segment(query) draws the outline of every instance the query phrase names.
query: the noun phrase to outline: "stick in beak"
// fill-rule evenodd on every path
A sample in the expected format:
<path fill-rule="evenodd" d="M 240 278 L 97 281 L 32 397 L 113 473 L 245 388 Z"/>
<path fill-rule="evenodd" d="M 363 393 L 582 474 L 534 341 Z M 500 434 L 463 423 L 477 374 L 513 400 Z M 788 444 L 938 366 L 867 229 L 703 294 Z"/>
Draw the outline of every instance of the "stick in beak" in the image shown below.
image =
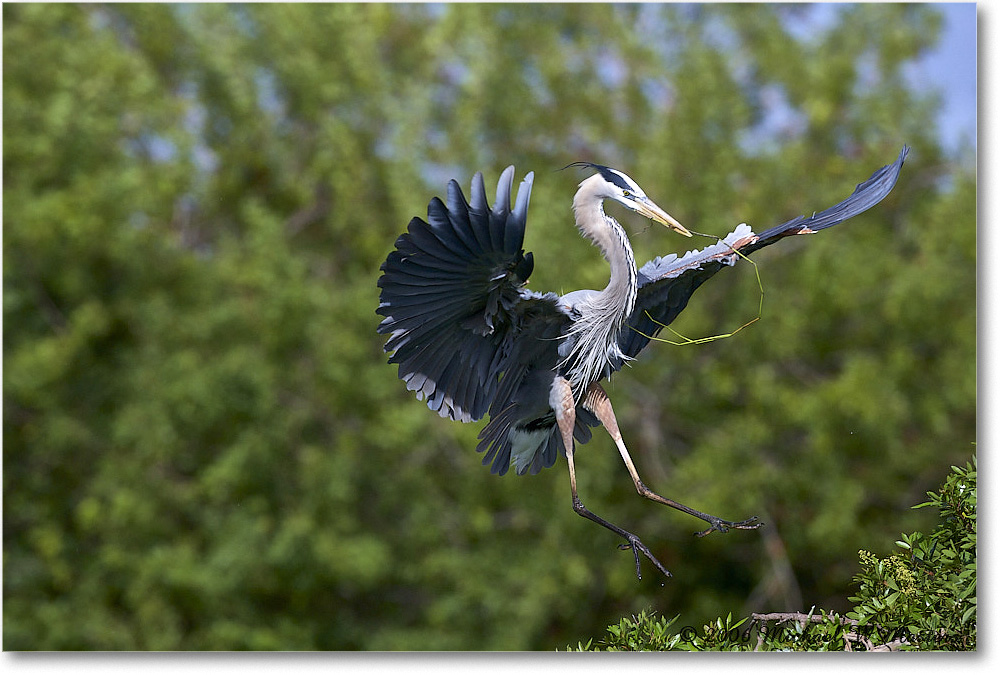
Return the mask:
<path fill-rule="evenodd" d="M 650 219 L 666 226 L 687 237 L 692 237 L 691 233 L 675 219 L 647 198 L 646 200 L 636 202 L 637 212 Z"/>

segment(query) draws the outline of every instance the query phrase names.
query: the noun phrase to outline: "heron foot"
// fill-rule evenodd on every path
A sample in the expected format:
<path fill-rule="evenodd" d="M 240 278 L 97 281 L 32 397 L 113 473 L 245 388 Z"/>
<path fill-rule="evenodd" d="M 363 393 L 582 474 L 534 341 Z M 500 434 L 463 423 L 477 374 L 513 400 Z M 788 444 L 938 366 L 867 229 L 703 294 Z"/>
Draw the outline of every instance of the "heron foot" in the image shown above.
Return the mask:
<path fill-rule="evenodd" d="M 647 558 L 669 579 L 672 575 L 641 541 L 638 537 L 629 533 L 622 535 L 628 543 L 619 544 L 618 549 L 625 550 L 631 549 L 634 553 L 637 578 L 641 580 L 640 558 L 639 556 L 640 552 Z"/>
<path fill-rule="evenodd" d="M 704 519 L 710 523 L 710 527 L 702 531 L 694 533 L 697 537 L 703 537 L 715 531 L 723 533 L 727 532 L 731 529 L 752 530 L 762 527 L 764 523 L 759 521 L 758 516 L 753 516 L 747 519 L 740 521 L 729 521 L 714 516 L 710 516 Z"/>

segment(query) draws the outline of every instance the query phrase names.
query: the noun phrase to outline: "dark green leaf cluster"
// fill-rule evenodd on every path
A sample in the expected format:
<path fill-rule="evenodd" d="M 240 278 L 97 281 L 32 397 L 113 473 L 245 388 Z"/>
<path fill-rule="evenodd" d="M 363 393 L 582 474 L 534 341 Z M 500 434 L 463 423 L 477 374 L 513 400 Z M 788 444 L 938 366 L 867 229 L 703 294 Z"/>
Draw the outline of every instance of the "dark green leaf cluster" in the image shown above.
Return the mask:
<path fill-rule="evenodd" d="M 928 492 L 929 500 L 913 508 L 936 507 L 940 520 L 931 533 L 906 534 L 895 544 L 906 552 L 881 559 L 864 550 L 860 551 L 861 573 L 854 577 L 859 587 L 857 595 L 849 598 L 855 607 L 843 617 L 833 613 L 811 611 L 804 615 L 755 615 L 735 621 L 731 613 L 697 629 L 689 626 L 680 627 L 680 615 L 668 619 L 645 610 L 608 627 L 605 638 L 577 644 L 577 651 L 808 651 L 935 650 L 967 651 L 976 650 L 976 457 L 963 468 L 955 466 L 938 492 Z"/>

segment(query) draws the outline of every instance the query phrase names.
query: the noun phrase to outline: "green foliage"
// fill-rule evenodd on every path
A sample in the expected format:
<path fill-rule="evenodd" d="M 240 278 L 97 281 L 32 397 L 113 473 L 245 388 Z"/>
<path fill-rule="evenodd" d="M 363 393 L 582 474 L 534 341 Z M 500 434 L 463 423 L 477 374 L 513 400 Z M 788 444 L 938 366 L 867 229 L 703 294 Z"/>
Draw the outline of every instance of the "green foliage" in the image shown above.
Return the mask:
<path fill-rule="evenodd" d="M 940 515 L 940 522 L 930 534 L 917 533 L 905 534 L 895 543 L 902 551 L 881 560 L 864 549 L 859 554 L 863 570 L 855 579 L 860 587 L 858 596 L 849 598 L 856 606 L 848 615 L 861 625 L 872 627 L 870 640 L 886 642 L 890 636 L 904 636 L 909 644 L 922 650 L 976 650 L 977 572 L 976 543 L 977 501 L 976 458 L 964 467 L 953 466 L 951 474 L 939 491 L 927 493 L 930 499 L 914 508 L 935 507 Z"/>
<path fill-rule="evenodd" d="M 976 430 L 976 176 L 971 154 L 949 156 L 934 135 L 935 94 L 906 86 L 906 65 L 935 42 L 941 19 L 928 5 L 848 5 L 825 28 L 802 35 L 803 6 L 145 4 L 13 4 L 4 6 L 3 491 L 4 648 L 58 649 L 550 649 L 646 606 L 700 624 L 735 607 L 799 606 L 800 597 L 843 598 L 856 549 L 928 522 L 920 510 L 898 524 L 897 507 L 925 493 Z M 763 319 L 734 338 L 696 347 L 653 346 L 610 389 L 631 452 L 650 487 L 708 512 L 766 520 L 764 531 L 693 539 L 691 520 L 638 498 L 609 439 L 599 434 L 577 454 L 581 497 L 595 511 L 640 534 L 676 576 L 664 582 L 645 569 L 641 583 L 615 538 L 572 513 L 564 465 L 534 477 L 492 477 L 473 452 L 480 427 L 440 420 L 400 384 L 376 334 L 379 266 L 406 225 L 453 176 L 466 186 L 477 169 L 491 182 L 507 164 L 536 172 L 526 245 L 536 256 L 532 289 L 566 291 L 606 284 L 608 267 L 573 228 L 569 201 L 580 175 L 554 170 L 578 159 L 621 166 L 686 226 L 722 235 L 743 220 L 759 229 L 836 202 L 905 144 L 914 147 L 897 188 L 878 208 L 831 232 L 762 252 L 757 259 L 765 291 Z M 754 314 L 759 296 L 751 267 L 721 274 L 695 297 L 676 327 L 692 337 L 726 332 Z M 684 245 L 622 213 L 640 261 Z M 776 104 L 792 121 L 777 129 L 768 124 Z"/>
<path fill-rule="evenodd" d="M 843 617 L 822 611 L 795 616 L 756 615 L 735 621 L 731 613 L 703 626 L 700 631 L 688 625 L 678 629 L 679 615 L 669 620 L 645 610 L 608 627 L 606 638 L 577 644 L 576 651 L 829 651 L 886 649 L 971 651 L 976 649 L 976 508 L 977 504 L 976 457 L 963 468 L 955 466 L 938 492 L 928 492 L 929 500 L 913 508 L 936 507 L 940 520 L 931 533 L 904 534 L 895 545 L 907 552 L 880 559 L 865 550 L 859 552 L 862 572 L 854 577 L 859 587 L 858 595 L 849 598 L 855 607 Z"/>
<path fill-rule="evenodd" d="M 703 625 L 700 630 L 690 626 L 678 627 L 679 616 L 669 620 L 644 610 L 637 615 L 623 619 L 616 625 L 607 626 L 607 637 L 595 643 L 590 639 L 586 644 L 578 643 L 575 651 L 814 651 L 843 650 L 849 639 L 850 626 L 844 624 L 836 614 L 819 613 L 806 615 L 803 621 L 777 622 L 773 623 L 749 618 L 734 620 L 731 614 Z"/>

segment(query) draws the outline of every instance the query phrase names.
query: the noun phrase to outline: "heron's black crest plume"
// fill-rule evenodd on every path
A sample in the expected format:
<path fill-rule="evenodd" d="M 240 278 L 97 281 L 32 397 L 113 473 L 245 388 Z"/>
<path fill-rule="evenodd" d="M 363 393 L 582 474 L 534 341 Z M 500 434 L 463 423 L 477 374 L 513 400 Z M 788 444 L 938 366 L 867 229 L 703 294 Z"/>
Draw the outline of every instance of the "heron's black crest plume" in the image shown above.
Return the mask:
<path fill-rule="evenodd" d="M 572 162 L 558 170 L 563 171 L 567 169 L 572 167 L 581 168 L 595 168 L 593 169 L 608 168 L 601 165 L 584 161 L 575 161 L 577 162 Z"/>
<path fill-rule="evenodd" d="M 579 161 L 568 164 L 560 170 L 564 170 L 571 167 L 586 168 L 591 168 L 599 172 L 602 177 L 607 181 L 623 190 L 627 191 L 634 190 L 635 186 L 631 185 L 623 178 L 623 174 L 617 170 L 604 165 L 583 161 Z"/>

